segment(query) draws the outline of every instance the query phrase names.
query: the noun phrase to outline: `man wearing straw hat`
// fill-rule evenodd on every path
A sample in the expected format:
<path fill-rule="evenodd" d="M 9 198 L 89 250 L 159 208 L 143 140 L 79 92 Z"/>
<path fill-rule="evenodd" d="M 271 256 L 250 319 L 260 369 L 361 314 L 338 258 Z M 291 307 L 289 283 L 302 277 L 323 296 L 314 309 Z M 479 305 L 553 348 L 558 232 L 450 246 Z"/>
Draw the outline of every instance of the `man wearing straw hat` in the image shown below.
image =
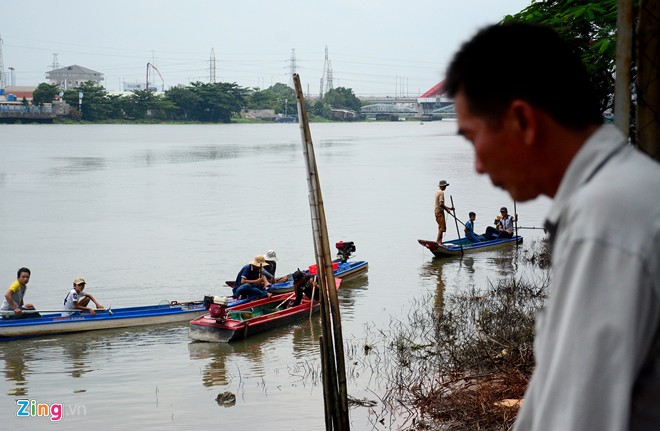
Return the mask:
<path fill-rule="evenodd" d="M 444 213 L 445 211 L 449 212 L 454 210 L 453 206 L 450 208 L 445 205 L 444 191 L 449 184 L 446 180 L 439 181 L 438 189 L 435 196 L 435 213 L 436 221 L 438 225 L 438 233 L 436 242 L 440 245 L 442 244 L 443 233 L 446 232 L 446 222 Z"/>
<path fill-rule="evenodd" d="M 236 278 L 233 290 L 233 296 L 242 299 L 250 299 L 268 297 L 272 295 L 265 290 L 269 283 L 262 271 L 267 264 L 263 255 L 258 255 L 251 261 L 241 269 Z"/>

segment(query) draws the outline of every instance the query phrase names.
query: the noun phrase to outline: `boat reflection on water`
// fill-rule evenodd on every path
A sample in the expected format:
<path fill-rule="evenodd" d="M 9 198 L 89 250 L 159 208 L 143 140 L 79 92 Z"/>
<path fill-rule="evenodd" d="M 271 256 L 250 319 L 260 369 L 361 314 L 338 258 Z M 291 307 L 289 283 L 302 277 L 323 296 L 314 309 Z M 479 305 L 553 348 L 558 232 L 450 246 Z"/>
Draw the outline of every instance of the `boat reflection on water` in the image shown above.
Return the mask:
<path fill-rule="evenodd" d="M 39 353 L 35 347 L 5 344 L 0 352 L 0 358 L 4 360 L 4 365 L 3 369 L 5 376 L 5 381 L 10 382 L 10 386 L 6 394 L 10 396 L 23 397 L 28 396 L 28 381 L 27 377 L 30 373 L 30 363 Z"/>

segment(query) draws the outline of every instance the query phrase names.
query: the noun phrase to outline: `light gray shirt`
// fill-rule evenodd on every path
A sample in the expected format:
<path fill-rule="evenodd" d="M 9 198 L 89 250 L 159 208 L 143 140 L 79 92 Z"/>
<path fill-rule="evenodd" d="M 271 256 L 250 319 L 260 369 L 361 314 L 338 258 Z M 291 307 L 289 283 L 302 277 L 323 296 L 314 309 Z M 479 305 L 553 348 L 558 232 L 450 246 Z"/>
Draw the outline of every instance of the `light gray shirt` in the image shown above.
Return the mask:
<path fill-rule="evenodd" d="M 624 138 L 614 126 L 602 126 L 590 137 L 571 162 L 563 178 L 546 222 L 552 246 L 552 272 L 548 303 L 537 319 L 535 347 L 536 367 L 514 430 L 519 431 L 562 431 L 585 430 L 611 431 L 632 430 L 660 430 L 660 164 L 626 144 Z"/>

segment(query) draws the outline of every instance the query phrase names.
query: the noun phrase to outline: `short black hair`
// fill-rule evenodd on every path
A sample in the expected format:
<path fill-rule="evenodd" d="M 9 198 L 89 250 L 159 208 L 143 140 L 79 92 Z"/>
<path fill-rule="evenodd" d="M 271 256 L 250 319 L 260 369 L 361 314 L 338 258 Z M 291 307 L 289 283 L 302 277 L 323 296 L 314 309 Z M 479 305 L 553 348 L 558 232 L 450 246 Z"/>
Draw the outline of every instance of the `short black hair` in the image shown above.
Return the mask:
<path fill-rule="evenodd" d="M 475 216 L 476 218 L 476 213 L 474 212 L 469 212 L 469 217 Z"/>
<path fill-rule="evenodd" d="M 514 99 L 522 99 L 545 112 L 561 125 L 576 130 L 595 124 L 603 124 L 603 119 L 598 98 L 590 82 L 585 68 L 580 59 L 553 29 L 543 26 L 520 23 L 491 25 L 481 30 L 456 53 L 447 70 L 444 88 L 450 97 L 455 97 L 460 92 L 464 93 L 470 112 L 498 123 Z"/>
<path fill-rule="evenodd" d="M 27 275 L 31 275 L 31 271 L 27 268 L 25 267 L 21 267 L 17 272 L 17 278 L 20 278 L 21 274 L 25 272 L 29 274 Z"/>

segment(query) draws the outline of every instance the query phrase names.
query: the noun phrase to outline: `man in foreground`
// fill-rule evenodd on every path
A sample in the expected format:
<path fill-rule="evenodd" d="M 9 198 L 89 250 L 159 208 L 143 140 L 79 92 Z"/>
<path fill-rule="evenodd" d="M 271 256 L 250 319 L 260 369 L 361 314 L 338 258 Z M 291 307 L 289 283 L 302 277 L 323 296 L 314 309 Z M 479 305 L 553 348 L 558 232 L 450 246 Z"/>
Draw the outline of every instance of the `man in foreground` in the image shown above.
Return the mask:
<path fill-rule="evenodd" d="M 477 173 L 488 173 L 494 185 L 506 189 L 515 201 L 527 201 L 543 194 L 555 199 L 546 221 L 552 249 L 552 269 L 548 303 L 538 317 L 535 346 L 536 367 L 514 430 L 660 430 L 660 203 L 660 164 L 630 146 L 615 126 L 604 126 L 598 102 L 591 88 L 583 66 L 557 34 L 546 28 L 521 24 L 487 27 L 461 48 L 449 66 L 445 88 L 455 101 L 459 132 L 475 146 Z"/>

